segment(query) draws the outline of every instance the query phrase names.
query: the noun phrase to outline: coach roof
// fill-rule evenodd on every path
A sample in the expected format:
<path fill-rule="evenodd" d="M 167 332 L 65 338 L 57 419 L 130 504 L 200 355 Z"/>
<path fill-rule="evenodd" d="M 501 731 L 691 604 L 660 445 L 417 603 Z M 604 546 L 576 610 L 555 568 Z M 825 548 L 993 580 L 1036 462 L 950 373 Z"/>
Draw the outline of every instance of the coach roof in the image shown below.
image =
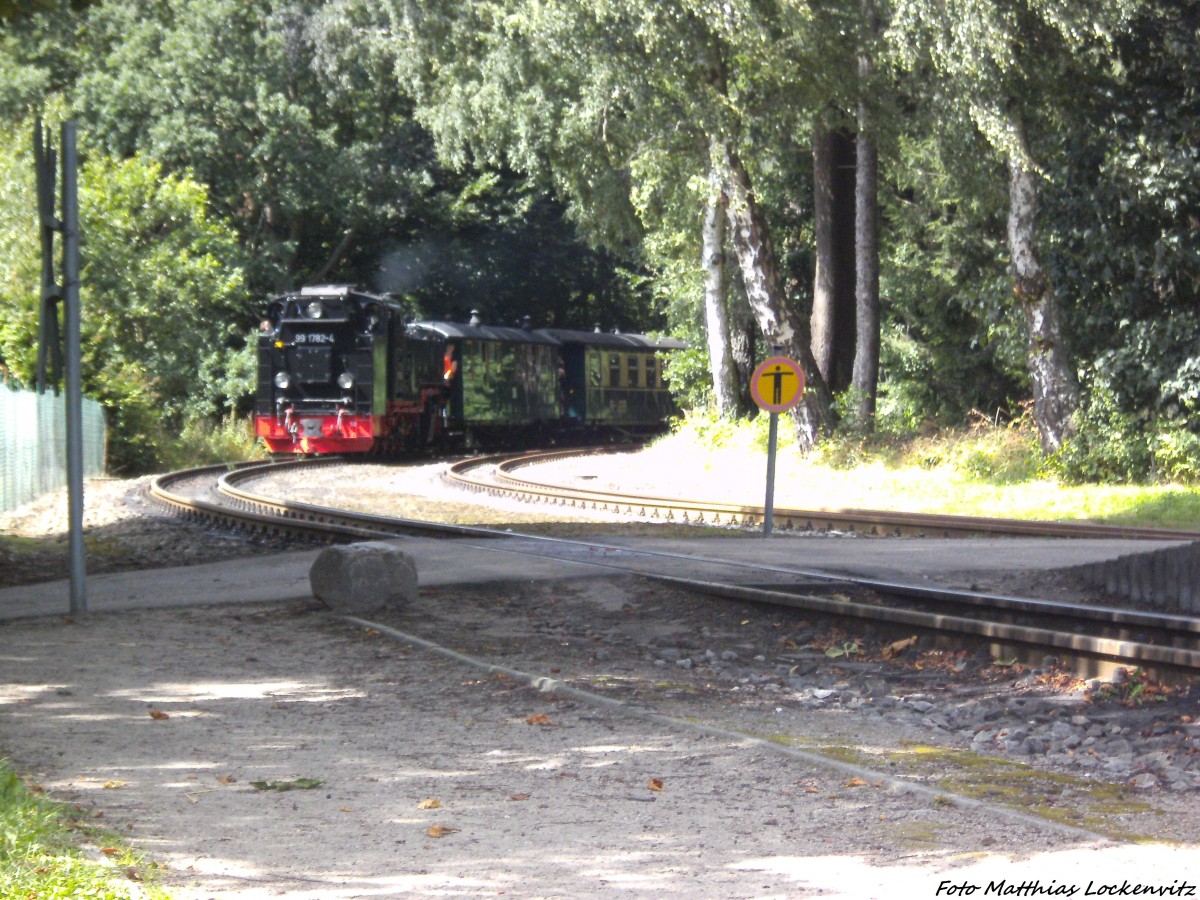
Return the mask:
<path fill-rule="evenodd" d="M 525 343 L 557 346 L 559 341 L 543 333 L 512 327 L 490 326 L 440 322 L 423 321 L 413 323 L 408 326 L 410 330 L 436 334 L 448 339 L 454 339 L 514 343 Z"/>
<path fill-rule="evenodd" d="M 686 343 L 678 339 L 667 337 L 659 338 L 641 334 L 633 334 L 563 329 L 539 329 L 539 333 L 546 335 L 563 344 L 581 344 L 598 347 L 629 350 L 634 349 L 683 349 L 687 347 Z"/>

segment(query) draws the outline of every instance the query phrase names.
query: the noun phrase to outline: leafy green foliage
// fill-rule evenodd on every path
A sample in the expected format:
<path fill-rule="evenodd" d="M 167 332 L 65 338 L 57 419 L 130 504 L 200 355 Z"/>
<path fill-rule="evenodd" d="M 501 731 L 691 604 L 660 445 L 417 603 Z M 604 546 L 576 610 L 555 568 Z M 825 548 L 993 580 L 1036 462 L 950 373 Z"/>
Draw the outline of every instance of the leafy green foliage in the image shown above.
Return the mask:
<path fill-rule="evenodd" d="M 481 171 L 468 159 L 454 172 L 437 161 L 430 135 L 414 116 L 408 47 L 399 39 L 382 39 L 390 20 L 387 7 L 353 0 L 169 0 L 102 3 L 89 17 L 88 59 L 75 93 L 85 126 L 113 156 L 143 153 L 176 173 L 185 169 L 209 187 L 215 212 L 235 227 L 246 255 L 249 290 L 255 297 L 319 279 L 405 294 L 430 315 L 462 317 L 479 307 L 491 321 L 510 321 L 527 314 L 544 323 L 583 325 L 601 319 L 626 328 L 637 319 L 638 296 L 627 293 L 619 258 L 589 251 L 564 222 L 561 205 L 547 198 L 545 183 L 521 181 L 509 172 Z M 486 111 L 492 122 L 507 122 L 517 108 L 501 102 Z"/>
<path fill-rule="evenodd" d="M 1117 484 L 1153 482 L 1200 485 L 1200 437 L 1182 421 L 1146 412 L 1130 412 L 1120 401 L 1116 392 L 1106 380 L 1095 380 L 1088 398 L 1078 414 L 1078 432 L 1049 463 L 1051 468 L 1069 483 L 1110 483 Z"/>
<path fill-rule="evenodd" d="M 527 314 L 548 324 L 646 329 L 667 320 L 697 348 L 676 358 L 673 384 L 688 404 L 703 405 L 708 395 L 698 268 L 700 211 L 711 189 L 711 138 L 726 139 L 744 161 L 768 222 L 791 306 L 803 311 L 812 288 L 811 131 L 815 117 L 846 127 L 864 88 L 882 157 L 884 334 L 878 426 L 891 436 L 964 421 L 976 408 L 992 419 L 1016 418 L 1029 394 L 1024 323 L 1012 294 L 1005 239 L 1005 156 L 1013 151 L 1013 122 L 1027 125 L 1040 182 L 1043 263 L 1067 309 L 1066 338 L 1078 369 L 1103 373 L 1113 396 L 1096 398 L 1080 420 L 1088 431 L 1066 454 L 1072 477 L 1190 479 L 1200 418 L 1200 224 L 1200 65 L 1194 52 L 1198 0 L 897 1 L 877 52 L 878 76 L 860 85 L 854 64 L 862 27 L 859 3 L 699 2 L 695 0 L 452 0 L 425 4 L 339 0 L 66 0 L 33 4 L 0 32 L 0 352 L 3 364 L 24 380 L 32 370 L 38 269 L 28 159 L 29 111 L 81 119 L 91 171 L 88 184 L 89 375 L 114 417 L 114 461 L 127 470 L 151 465 L 191 422 L 223 417 L 250 388 L 254 365 L 243 336 L 264 293 L 317 278 L 400 292 L 425 314 L 459 318 L 478 307 L 489 321 L 508 322 Z M 179 210 L 196 207 L 207 190 L 205 221 Z M 984 453 L 964 466 L 994 469 Z"/>
<path fill-rule="evenodd" d="M 80 172 L 82 350 L 84 392 L 105 404 L 109 419 L 109 468 L 116 473 L 151 470 L 187 420 L 236 403 L 246 383 L 200 381 L 200 375 L 233 366 L 244 325 L 244 276 L 235 234 L 211 215 L 204 187 L 191 180 L 166 174 L 161 166 L 138 156 L 121 162 L 90 153 Z M 32 383 L 35 366 L 40 269 L 29 149 L 16 149 L 0 157 L 0 188 L 6 200 L 0 213 L 0 246 L 8 250 L 0 260 L 0 358 L 23 382 Z M 28 122 L 10 130 L 14 138 L 33 134 Z M 15 148 L 32 146 L 26 136 Z"/>
<path fill-rule="evenodd" d="M 1117 57 L 1111 74 L 1064 111 L 1071 127 L 1059 150 L 1044 215 L 1056 232 L 1053 259 L 1073 301 L 1068 325 L 1081 365 L 1103 373 L 1124 412 L 1166 417 L 1195 428 L 1200 422 L 1200 253 L 1196 239 L 1200 224 L 1200 70 L 1195 53 L 1195 23 L 1200 7 L 1194 0 L 1147 4 L 1116 44 Z"/>
<path fill-rule="evenodd" d="M 83 292 L 86 389 L 112 411 L 114 428 L 110 441 L 110 467 L 117 471 L 141 471 L 155 465 L 158 454 L 195 410 L 193 402 L 210 409 L 214 398 L 198 380 L 206 362 L 233 349 L 245 300 L 244 276 L 234 234 L 209 214 L 206 189 L 192 181 L 166 175 L 159 165 L 138 157 L 119 163 L 97 156 L 86 163 L 81 178 L 80 204 L 84 246 Z"/>
<path fill-rule="evenodd" d="M 1093 384 L 1089 397 L 1077 414 L 1078 433 L 1069 440 L 1055 458 L 1055 463 L 1064 479 L 1072 483 L 1127 483 L 1148 477 L 1152 469 L 1153 457 L 1146 422 L 1122 408 L 1113 389 L 1104 381 Z"/>
<path fill-rule="evenodd" d="M 199 466 L 268 458 L 267 450 L 254 436 L 252 417 L 230 413 L 222 418 L 196 418 L 187 420 L 175 439 L 164 444 L 158 459 L 159 467 L 166 470 L 176 470 Z"/>

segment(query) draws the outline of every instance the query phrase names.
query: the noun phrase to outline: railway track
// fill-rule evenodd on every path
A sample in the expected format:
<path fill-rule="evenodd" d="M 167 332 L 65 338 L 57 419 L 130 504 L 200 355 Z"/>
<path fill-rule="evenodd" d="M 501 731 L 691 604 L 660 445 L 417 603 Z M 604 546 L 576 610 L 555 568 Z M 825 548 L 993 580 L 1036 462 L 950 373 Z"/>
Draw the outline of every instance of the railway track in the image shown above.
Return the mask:
<path fill-rule="evenodd" d="M 651 519 L 723 526 L 755 527 L 762 524 L 765 513 L 763 506 L 713 502 L 697 499 L 628 494 L 523 478 L 516 474 L 521 469 L 598 451 L 564 450 L 465 460 L 451 465 L 446 477 L 465 489 L 494 496 L 507 496 L 528 502 L 545 503 L 605 511 Z M 775 527 L 782 530 L 851 532 L 874 536 L 961 537 L 1028 537 L 1107 538 L 1145 540 L 1200 540 L 1200 532 L 1086 523 L 1064 523 L 856 509 L 803 509 L 774 507 Z"/>
<path fill-rule="evenodd" d="M 1195 618 L 1011 597 L 841 576 L 817 570 L 642 549 L 615 542 L 599 543 L 500 532 L 487 528 L 420 521 L 356 512 L 270 496 L 269 475 L 300 466 L 329 465 L 340 461 L 320 460 L 231 468 L 222 466 L 162 476 L 150 487 L 154 497 L 180 511 L 248 529 L 288 533 L 323 541 L 357 541 L 409 535 L 431 536 L 464 541 L 464 549 L 554 559 L 657 580 L 702 593 L 846 619 L 887 631 L 914 630 L 962 641 L 985 641 L 1001 652 L 1081 660 L 1077 668 L 1094 671 L 1105 663 L 1141 667 L 1156 672 L 1200 670 L 1200 621 Z M 620 498 L 608 492 L 574 490 L 557 494 L 556 489 L 512 474 L 540 459 L 525 455 L 487 461 L 473 460 L 451 466 L 451 478 L 477 492 L 498 493 L 567 506 L 590 504 L 619 514 L 679 521 L 708 522 L 740 516 L 739 525 L 753 520 L 755 508 L 668 501 L 664 498 Z M 1041 523 L 1009 523 L 993 520 L 968 533 L 1073 536 L 1163 537 L 1163 530 L 1074 526 L 1056 531 Z M 963 535 L 972 523 L 958 517 L 925 517 L 901 527 L 890 514 L 871 514 L 878 520 L 871 527 L 891 533 Z M 839 522 L 861 532 L 869 530 L 865 519 L 809 516 L 787 511 L 792 527 L 817 527 L 817 521 Z"/>

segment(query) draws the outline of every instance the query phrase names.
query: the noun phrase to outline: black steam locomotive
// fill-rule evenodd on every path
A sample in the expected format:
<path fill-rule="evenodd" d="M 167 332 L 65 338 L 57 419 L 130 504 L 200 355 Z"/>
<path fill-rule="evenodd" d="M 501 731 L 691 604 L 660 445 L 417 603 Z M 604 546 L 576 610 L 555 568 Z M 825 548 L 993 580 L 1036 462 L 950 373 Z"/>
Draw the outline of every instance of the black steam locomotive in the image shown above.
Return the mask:
<path fill-rule="evenodd" d="M 256 433 L 273 453 L 305 454 L 358 453 L 393 455 L 433 446 L 498 446 L 586 436 L 601 431 L 636 434 L 661 429 L 677 409 L 667 389 L 662 369 L 663 355 L 685 346 L 681 341 L 630 334 L 488 326 L 473 317 L 469 324 L 428 321 L 406 322 L 402 306 L 386 296 L 365 293 L 348 286 L 318 286 L 272 299 L 259 334 Z"/>

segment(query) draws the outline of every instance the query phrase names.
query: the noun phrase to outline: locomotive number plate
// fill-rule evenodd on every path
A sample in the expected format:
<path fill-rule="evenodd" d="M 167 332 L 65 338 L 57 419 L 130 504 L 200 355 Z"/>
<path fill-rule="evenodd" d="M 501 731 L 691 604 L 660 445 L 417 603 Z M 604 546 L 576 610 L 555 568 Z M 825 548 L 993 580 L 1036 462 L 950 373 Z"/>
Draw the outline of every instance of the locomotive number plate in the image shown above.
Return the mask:
<path fill-rule="evenodd" d="M 316 418 L 301 418 L 298 423 L 299 429 L 299 436 L 305 438 L 318 438 L 322 437 L 322 419 Z"/>
<path fill-rule="evenodd" d="M 309 332 L 311 333 L 297 333 L 294 337 L 294 343 L 298 345 L 320 345 L 327 344 L 331 345 L 335 343 L 335 338 L 334 334 Z"/>

